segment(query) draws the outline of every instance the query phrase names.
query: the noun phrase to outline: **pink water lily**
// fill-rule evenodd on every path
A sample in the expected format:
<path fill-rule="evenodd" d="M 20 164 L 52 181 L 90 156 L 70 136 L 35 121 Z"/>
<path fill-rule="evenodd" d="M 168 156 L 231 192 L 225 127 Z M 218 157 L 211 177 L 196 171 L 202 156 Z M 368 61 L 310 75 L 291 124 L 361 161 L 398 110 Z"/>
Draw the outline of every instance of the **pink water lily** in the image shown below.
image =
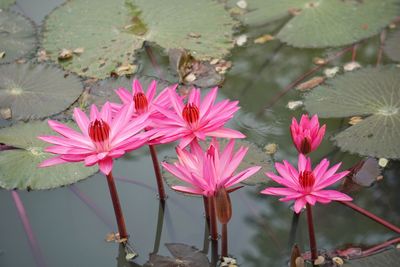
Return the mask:
<path fill-rule="evenodd" d="M 335 183 L 347 175 L 350 172 L 346 171 L 336 173 L 342 163 L 338 163 L 329 169 L 329 160 L 323 159 L 312 171 L 311 160 L 302 154 L 299 154 L 298 161 L 298 168 L 296 169 L 289 163 L 284 160 L 282 165 L 280 162 L 275 164 L 276 170 L 278 171 L 279 175 L 269 172 L 265 174 L 276 182 L 284 186 L 283 188 L 273 187 L 269 187 L 260 192 L 264 194 L 283 196 L 280 200 L 283 201 L 295 200 L 294 210 L 298 214 L 307 203 L 313 205 L 317 202 L 328 203 L 333 200 L 344 201 L 351 201 L 352 198 L 336 190 L 326 190 L 325 188 Z"/>
<path fill-rule="evenodd" d="M 324 136 L 326 128 L 326 124 L 320 127 L 319 121 L 317 115 L 312 116 L 311 121 L 308 115 L 304 114 L 301 117 L 299 124 L 295 118 L 292 119 L 292 123 L 290 127 L 291 136 L 294 143 L 299 153 L 307 154 L 315 150 L 320 144 Z"/>
<path fill-rule="evenodd" d="M 118 112 L 122 107 L 124 105 L 128 104 L 133 103 L 134 106 L 133 117 L 137 117 L 143 115 L 145 115 L 152 119 L 156 118 L 161 119 L 166 117 L 158 111 L 154 106 L 157 105 L 169 109 L 170 104 L 169 99 L 168 93 L 167 91 L 168 87 L 163 90 L 156 96 L 156 92 L 157 84 L 156 80 L 153 80 L 148 87 L 145 93 L 139 80 L 134 79 L 132 85 L 132 92 L 128 91 L 127 89 L 122 87 L 116 90 L 115 91 L 123 104 L 111 103 L 114 112 Z M 175 85 L 170 88 L 175 89 L 177 85 Z"/>
<path fill-rule="evenodd" d="M 221 188 L 225 188 L 229 192 L 235 189 L 234 186 L 256 173 L 262 167 L 256 166 L 248 168 L 236 174 L 233 174 L 243 159 L 247 152 L 248 148 L 240 147 L 236 153 L 233 153 L 235 140 L 231 139 L 223 151 L 220 150 L 218 141 L 214 139 L 209 146 L 207 151 L 203 151 L 197 141 L 193 141 L 190 145 L 190 151 L 177 147 L 178 162 L 171 164 L 163 162 L 163 167 L 172 174 L 190 186 L 172 186 L 175 190 L 186 193 L 207 196 L 214 196 Z"/>
<path fill-rule="evenodd" d="M 238 131 L 226 128 L 224 128 L 225 123 L 232 118 L 238 109 L 238 101 L 234 101 L 224 100 L 215 104 L 218 88 L 214 87 L 201 102 L 200 97 L 200 89 L 193 88 L 190 93 L 187 103 L 184 105 L 182 98 L 177 94 L 173 88 L 168 89 L 169 97 L 173 110 L 166 109 L 165 107 L 157 106 L 157 109 L 167 117 L 162 120 L 156 120 L 160 130 L 169 133 L 164 139 L 162 143 L 170 142 L 181 139 L 179 146 L 184 148 L 195 139 L 205 140 L 207 136 L 227 138 L 244 138 L 245 136 Z"/>
<path fill-rule="evenodd" d="M 59 136 L 39 136 L 41 140 L 51 143 L 53 146 L 47 147 L 45 151 L 59 155 L 41 162 L 40 167 L 45 167 L 70 162 L 78 162 L 83 161 L 87 167 L 97 164 L 102 172 L 107 175 L 111 172 L 114 158 L 119 158 L 128 151 L 134 150 L 146 143 L 150 134 L 141 131 L 149 124 L 147 116 L 142 116 L 132 120 L 132 115 L 134 111 L 133 103 L 123 106 L 119 112 L 113 118 L 111 105 L 107 101 L 103 106 L 100 112 L 95 105 L 91 105 L 90 115 L 89 119 L 84 112 L 78 108 L 74 108 L 74 119 L 80 129 L 80 133 L 57 121 L 52 120 L 48 120 L 48 124 Z"/>

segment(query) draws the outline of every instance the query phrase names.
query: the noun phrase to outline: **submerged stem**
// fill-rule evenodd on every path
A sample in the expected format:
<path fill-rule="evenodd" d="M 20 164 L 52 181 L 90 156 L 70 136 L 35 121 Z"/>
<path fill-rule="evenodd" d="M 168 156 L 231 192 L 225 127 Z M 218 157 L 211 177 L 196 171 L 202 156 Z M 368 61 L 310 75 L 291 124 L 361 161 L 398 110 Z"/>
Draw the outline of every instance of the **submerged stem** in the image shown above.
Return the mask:
<path fill-rule="evenodd" d="M 347 201 L 339 201 L 339 203 L 349 207 L 363 215 L 373 220 L 391 230 L 399 234 L 400 234 L 400 228 L 375 215 L 364 209 L 351 202 Z"/>
<path fill-rule="evenodd" d="M 28 238 L 29 244 L 31 249 L 37 266 L 40 267 L 45 267 L 47 266 L 44 259 L 43 255 L 37 241 L 30 223 L 24 206 L 20 197 L 17 191 L 11 191 L 12 197 L 16 206 L 18 213 L 23 225 L 26 234 Z"/>
<path fill-rule="evenodd" d="M 311 205 L 308 203 L 306 204 L 307 220 L 308 228 L 310 245 L 311 257 L 312 262 L 314 263 L 318 256 L 317 253 L 317 248 L 315 236 L 314 226 L 313 222 L 312 209 Z"/>
<path fill-rule="evenodd" d="M 156 150 L 154 146 L 155 145 L 149 145 L 149 149 L 151 154 L 152 161 L 157 183 L 159 197 L 161 201 L 165 201 L 166 197 L 166 195 L 165 191 L 162 177 L 159 163 Z"/>
<path fill-rule="evenodd" d="M 222 241 L 221 250 L 221 256 L 224 257 L 228 257 L 228 232 L 227 223 L 223 224 L 222 225 L 222 238 L 221 243 Z"/>
<path fill-rule="evenodd" d="M 300 215 L 302 213 L 299 213 L 293 212 L 291 227 L 289 237 L 289 241 L 288 248 L 289 246 L 289 251 L 291 250 L 295 242 L 297 231 Z"/>
<path fill-rule="evenodd" d="M 157 225 L 156 234 L 153 251 L 153 254 L 157 254 L 158 253 L 160 244 L 163 226 L 164 218 L 165 201 L 160 201 L 159 203 L 159 207 Z"/>
<path fill-rule="evenodd" d="M 124 218 L 121 207 L 117 191 L 113 177 L 112 172 L 110 172 L 107 176 L 107 180 L 110 193 L 113 205 L 116 218 L 118 226 L 119 234 L 119 235 L 121 239 L 128 238 L 128 235 L 126 229 Z"/>

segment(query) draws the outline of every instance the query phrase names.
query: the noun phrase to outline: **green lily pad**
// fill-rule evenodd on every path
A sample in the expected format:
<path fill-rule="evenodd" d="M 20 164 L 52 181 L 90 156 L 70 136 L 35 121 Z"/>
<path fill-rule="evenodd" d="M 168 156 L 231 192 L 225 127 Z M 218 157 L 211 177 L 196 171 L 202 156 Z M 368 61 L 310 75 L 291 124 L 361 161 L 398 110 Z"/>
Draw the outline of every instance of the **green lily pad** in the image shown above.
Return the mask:
<path fill-rule="evenodd" d="M 400 30 L 397 30 L 389 36 L 388 40 L 387 40 L 385 45 L 384 50 L 387 56 L 391 59 L 395 61 L 400 62 Z"/>
<path fill-rule="evenodd" d="M 372 68 L 371 67 L 348 73 L 328 81 L 326 85 L 318 87 L 305 96 L 305 107 L 310 113 L 317 114 L 321 117 L 339 117 L 362 116 L 367 118 L 336 135 L 333 139 L 339 147 L 343 150 L 368 156 L 391 158 L 400 158 L 400 69 L 393 66 L 384 66 L 386 67 Z"/>
<path fill-rule="evenodd" d="M 400 251 L 397 249 L 391 249 L 382 252 L 365 257 L 348 261 L 342 266 L 344 267 L 380 267 L 397 266 L 400 261 Z"/>
<path fill-rule="evenodd" d="M 0 56 L 0 63 L 9 63 L 25 56 L 32 52 L 36 46 L 37 42 L 36 34 L 36 30 L 32 22 L 26 18 L 18 14 L 10 12 L 2 11 L 0 9 L 0 53 L 4 52 L 4 56 L 1 58 Z"/>
<path fill-rule="evenodd" d="M 24 120 L 34 118 L 43 118 L 60 112 L 68 108 L 72 103 L 76 101 L 82 92 L 83 88 L 79 79 L 73 75 L 66 75 L 66 73 L 58 68 L 44 64 L 12 64 L 0 66 L 0 109 L 11 109 L 12 119 Z"/>
<path fill-rule="evenodd" d="M 17 148 L 18 149 L 7 150 L 0 152 L 0 187 L 10 190 L 14 189 L 29 190 L 35 190 L 50 189 L 71 184 L 77 182 L 90 176 L 97 172 L 97 167 L 86 167 L 81 163 L 70 163 L 44 168 L 38 168 L 38 165 L 44 160 L 54 156 L 53 154 L 44 152 L 44 148 L 48 146 L 49 144 L 38 139 L 37 136 L 54 134 L 45 121 L 35 121 L 33 122 L 16 124 L 10 127 L 0 129 L 0 142 Z M 71 122 L 68 126 L 74 127 Z"/>
<path fill-rule="evenodd" d="M 221 57 L 227 54 L 232 46 L 232 29 L 234 21 L 221 5 L 211 0 L 199 2 L 195 0 L 181 1 L 131 0 L 133 1 L 119 0 L 114 1 L 102 0 L 95 1 L 97 8 L 93 8 L 93 2 L 88 0 L 69 1 L 54 11 L 47 19 L 44 27 L 42 44 L 52 60 L 57 61 L 65 68 L 84 76 L 103 78 L 108 77 L 119 65 L 132 64 L 135 59 L 134 53 L 142 47 L 144 41 L 154 42 L 167 49 L 172 48 L 184 48 L 189 50 L 198 57 Z M 83 48 L 83 53 L 73 55 L 70 59 L 58 60 L 58 55 L 62 49 L 73 50 L 77 48 Z"/>
<path fill-rule="evenodd" d="M 127 89 L 128 91 L 132 91 L 132 85 L 133 79 L 138 79 L 146 92 L 148 87 L 153 80 L 157 80 L 157 92 L 159 92 L 170 85 L 168 82 L 159 79 L 154 77 L 148 76 L 140 76 L 128 78 L 128 77 L 123 76 L 116 79 L 114 78 L 110 78 L 103 80 L 99 81 L 90 87 L 89 94 L 87 98 L 86 106 L 90 104 L 95 104 L 101 106 L 107 101 L 109 101 L 117 103 L 121 102 L 118 96 L 114 90 L 123 87 Z"/>
<path fill-rule="evenodd" d="M 258 24 L 267 23 L 290 15 L 292 16 L 277 34 L 277 38 L 290 45 L 297 47 L 308 47 L 312 48 L 333 47 L 348 45 L 372 36 L 378 33 L 394 19 L 400 12 L 400 0 L 384 0 L 380 1 L 372 0 L 289 0 L 285 1 L 267 0 L 259 0 L 251 3 L 248 8 L 249 12 L 245 13 L 243 21 L 252 24 Z"/>
<path fill-rule="evenodd" d="M 5 9 L 14 4 L 16 0 L 0 0 L 0 9 Z"/>
<path fill-rule="evenodd" d="M 242 182 L 242 184 L 251 186 L 260 185 L 264 185 L 270 182 L 270 179 L 266 177 L 265 173 L 271 171 L 272 171 L 272 166 L 270 156 L 262 151 L 262 149 L 250 142 L 244 140 L 236 139 L 235 144 L 234 151 L 237 151 L 240 146 L 244 146 L 249 148 L 247 153 L 244 159 L 239 166 L 235 174 L 247 168 L 255 166 L 261 166 L 262 168 L 256 173 L 247 179 Z M 165 181 L 170 188 L 173 186 L 187 186 L 187 184 L 173 175 L 169 172 L 162 168 L 162 174 Z M 167 157 L 163 160 L 171 164 L 177 161 L 177 157 Z M 228 143 L 228 140 L 225 139 L 221 139 L 219 143 L 223 150 Z M 209 145 L 209 141 L 205 143 L 201 143 L 204 149 Z M 187 195 L 192 196 L 194 195 L 184 194 Z"/>

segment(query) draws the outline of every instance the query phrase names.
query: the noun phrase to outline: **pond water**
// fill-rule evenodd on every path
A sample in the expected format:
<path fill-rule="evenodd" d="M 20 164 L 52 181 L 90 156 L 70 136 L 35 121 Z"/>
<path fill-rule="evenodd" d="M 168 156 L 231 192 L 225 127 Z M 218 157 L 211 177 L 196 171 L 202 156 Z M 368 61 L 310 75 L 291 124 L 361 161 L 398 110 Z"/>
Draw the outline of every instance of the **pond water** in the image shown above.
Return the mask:
<path fill-rule="evenodd" d="M 150 252 L 170 257 L 165 243 L 183 243 L 203 250 L 205 225 L 203 214 L 203 202 L 201 198 L 187 197 L 167 189 L 168 197 L 165 207 L 160 214 L 151 160 L 146 147 L 117 161 L 114 172 L 128 230 L 131 235 L 131 243 L 139 256 L 134 263 L 127 263 L 117 244 L 105 242 L 106 235 L 117 228 L 105 178 L 101 173 L 68 187 L 43 191 L 19 192 L 46 266 L 56 267 L 85 266 L 109 267 L 114 266 L 139 266 L 148 261 Z M 301 107 L 293 111 L 287 108 L 288 101 L 302 100 L 301 92 L 291 90 L 276 99 L 291 82 L 314 66 L 313 58 L 337 51 L 297 49 L 281 45 L 277 40 L 265 45 L 252 44 L 234 49 L 229 59 L 234 63 L 219 93 L 219 98 L 239 99 L 241 108 L 231 125 L 246 134 L 249 140 L 262 147 L 269 143 L 276 143 L 279 148 L 273 159 L 279 161 L 285 159 L 296 162 L 297 153 L 291 142 L 289 128 L 292 116 L 298 118 L 304 112 Z M 289 205 L 280 203 L 277 198 L 260 195 L 260 187 L 245 187 L 231 195 L 233 206 L 233 217 L 229 225 L 229 253 L 236 258 L 240 266 L 286 266 L 290 255 L 288 246 L 292 215 Z M 319 249 L 328 251 L 349 244 L 370 246 L 394 237 L 393 232 L 337 203 L 326 205 L 317 205 L 315 209 L 315 225 Z M 3 215 L 0 219 L 0 266 L 9 267 L 37 265 L 10 191 L 0 190 L 0 209 Z M 400 199 L 397 190 L 400 186 L 400 164 L 392 160 L 383 172 L 384 179 L 373 186 L 353 194 L 356 203 L 395 224 L 400 224 Z M 347 125 L 347 120 L 331 119 L 321 121 L 327 124 L 327 135 L 319 150 L 313 153 L 313 158 L 318 159 L 327 156 L 333 162 L 344 161 L 343 168 L 349 168 L 362 158 L 342 152 L 328 139 Z M 46 15 L 64 1 L 58 0 L 18 0 L 12 10 L 22 13 L 29 17 L 39 26 Z M 357 59 L 362 65 L 375 64 L 376 52 L 379 45 L 378 38 L 372 38 L 357 52 Z M 164 78 L 175 83 L 178 79 L 168 64 L 168 56 L 160 48 L 151 46 Z M 302 251 L 308 250 L 308 238 L 305 217 L 301 215 L 296 240 Z M 140 74 L 158 76 L 144 50 L 137 59 L 141 65 Z M 158 146 L 159 159 L 176 154 L 173 145 Z M 350 61 L 351 52 L 332 62 L 331 67 Z M 255 36 L 262 34 L 256 29 L 243 29 L 244 33 Z"/>

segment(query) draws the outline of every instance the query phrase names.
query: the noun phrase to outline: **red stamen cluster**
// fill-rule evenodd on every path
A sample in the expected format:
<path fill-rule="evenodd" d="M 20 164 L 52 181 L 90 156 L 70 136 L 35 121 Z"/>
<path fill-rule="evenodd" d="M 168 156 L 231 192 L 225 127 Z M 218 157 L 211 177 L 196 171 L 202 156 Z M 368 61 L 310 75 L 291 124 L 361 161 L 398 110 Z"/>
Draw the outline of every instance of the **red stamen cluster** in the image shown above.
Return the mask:
<path fill-rule="evenodd" d="M 98 143 L 103 143 L 103 142 L 108 140 L 109 139 L 110 131 L 110 127 L 107 123 L 100 119 L 95 119 L 95 120 L 91 122 L 89 126 L 88 133 L 93 142 Z"/>
<path fill-rule="evenodd" d="M 300 173 L 299 182 L 301 186 L 304 190 L 309 191 L 313 188 L 315 181 L 315 177 L 313 173 L 314 172 L 308 171 L 304 171 Z"/>
<path fill-rule="evenodd" d="M 139 92 L 134 95 L 133 99 L 136 111 L 141 114 L 142 113 L 146 112 L 148 109 L 148 102 L 147 98 L 145 94 L 141 92 Z"/>
<path fill-rule="evenodd" d="M 188 124 L 193 124 L 198 122 L 200 114 L 199 113 L 199 109 L 195 104 L 189 103 L 187 104 L 186 104 L 182 112 L 182 115 L 186 122 L 190 123 Z"/>

